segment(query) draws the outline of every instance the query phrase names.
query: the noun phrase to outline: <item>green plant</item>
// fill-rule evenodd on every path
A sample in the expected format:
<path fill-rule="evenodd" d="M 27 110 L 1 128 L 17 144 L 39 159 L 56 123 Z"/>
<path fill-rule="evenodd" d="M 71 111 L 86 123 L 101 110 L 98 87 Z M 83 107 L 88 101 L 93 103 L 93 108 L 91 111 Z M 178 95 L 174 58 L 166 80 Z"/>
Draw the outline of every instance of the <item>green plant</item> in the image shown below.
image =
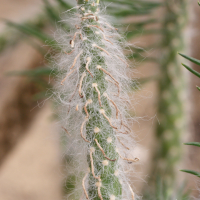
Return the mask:
<path fill-rule="evenodd" d="M 195 64 L 199 65 L 200 67 L 200 60 L 193 58 L 183 54 L 180 53 L 178 54 L 190 61 L 194 63 Z M 194 70 L 185 64 L 182 64 L 184 67 L 192 73 L 199 78 L 200 78 L 200 73 Z M 199 91 L 200 89 L 200 87 L 196 86 Z"/>
<path fill-rule="evenodd" d="M 160 178 L 163 185 L 165 185 L 166 199 L 174 195 L 176 183 L 177 165 L 180 161 L 182 153 L 181 154 L 182 149 L 181 146 L 182 136 L 187 125 L 184 123 L 185 119 L 185 109 L 183 101 L 186 85 L 186 79 L 178 60 L 177 56 L 177 52 L 184 47 L 183 36 L 183 29 L 186 23 L 187 16 L 186 7 L 186 0 L 180 0 L 176 1 L 170 0 L 164 0 L 164 6 L 165 12 L 163 12 L 162 32 L 162 41 L 159 48 L 162 54 L 159 59 L 160 66 L 160 74 L 158 82 L 158 87 L 159 91 L 158 98 L 158 118 L 159 122 L 156 129 L 156 145 L 155 152 L 153 156 L 153 162 L 152 169 L 150 173 L 151 175 L 149 184 L 152 190 L 156 191 L 156 179 Z"/>
<path fill-rule="evenodd" d="M 200 66 L 200 60 L 196 59 L 186 55 L 180 53 L 178 54 L 190 61 Z M 199 78 L 200 78 L 200 73 L 194 70 L 187 65 L 186 64 L 182 64 L 184 67 L 192 73 Z M 180 171 L 185 172 L 191 174 L 192 174 L 200 178 L 200 173 L 192 170 L 185 170 L 185 169 Z M 185 145 L 190 145 L 198 147 L 200 147 L 200 143 L 196 142 L 192 142 L 188 143 L 185 143 Z M 200 87 L 196 86 L 199 91 L 200 91 Z"/>
<path fill-rule="evenodd" d="M 155 192 L 152 192 L 152 190 L 147 190 L 147 191 L 143 197 L 143 200 L 176 200 L 174 199 L 181 200 L 190 200 L 190 192 L 185 190 L 186 186 L 186 184 L 184 183 L 178 188 L 174 188 L 175 191 L 174 194 L 169 195 L 168 188 L 169 188 L 167 184 L 163 182 L 162 177 L 159 177 L 156 179 Z"/>
<path fill-rule="evenodd" d="M 129 165 L 139 160 L 131 152 L 134 142 L 130 136 L 131 132 L 126 118 L 128 106 L 129 98 L 126 91 L 130 81 L 127 75 L 129 65 L 127 60 L 123 53 L 126 43 L 116 30 L 101 13 L 98 0 L 79 0 L 78 5 L 73 12 L 68 12 L 63 21 L 73 25 L 69 31 L 58 30 L 55 36 L 57 42 L 60 50 L 60 54 L 56 56 L 56 61 L 54 65 L 58 73 L 57 78 L 58 82 L 54 91 L 54 95 L 58 102 L 60 108 L 59 113 L 66 140 L 66 145 L 65 152 L 67 159 L 67 179 L 68 199 L 80 199 L 83 193 L 86 199 L 104 200 L 108 199 L 115 200 L 135 198 L 135 195 L 126 176 L 124 171 L 134 169 Z"/>

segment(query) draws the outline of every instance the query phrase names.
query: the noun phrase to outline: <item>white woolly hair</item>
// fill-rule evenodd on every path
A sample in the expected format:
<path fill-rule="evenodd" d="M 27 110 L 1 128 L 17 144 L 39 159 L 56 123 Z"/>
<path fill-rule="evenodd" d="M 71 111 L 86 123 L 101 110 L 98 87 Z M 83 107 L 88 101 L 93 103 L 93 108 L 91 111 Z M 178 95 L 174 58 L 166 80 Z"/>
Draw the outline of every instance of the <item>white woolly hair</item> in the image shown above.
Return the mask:
<path fill-rule="evenodd" d="M 89 73 L 95 77 L 95 72 L 96 68 L 100 69 L 101 65 L 88 69 L 91 71 L 80 72 L 81 62 L 90 63 L 93 56 L 91 48 L 100 48 L 96 42 L 100 39 L 104 47 L 101 51 L 101 56 L 104 57 L 107 68 L 103 71 L 105 75 L 105 80 L 108 84 L 106 92 L 100 95 L 107 98 L 112 109 L 112 117 L 109 116 L 110 124 L 118 128 L 114 132 L 113 138 L 107 138 L 104 134 L 105 130 L 99 130 L 98 127 L 92 132 L 96 133 L 101 132 L 101 137 L 109 143 L 115 141 L 116 150 L 119 154 L 119 158 L 118 163 L 119 169 L 114 172 L 113 176 L 118 176 L 122 186 L 122 200 L 136 199 L 136 196 L 131 187 L 131 182 L 135 176 L 134 169 L 134 163 L 138 160 L 133 150 L 136 145 L 133 134 L 129 126 L 135 119 L 131 117 L 128 111 L 132 108 L 130 98 L 127 92 L 130 84 L 132 81 L 128 76 L 131 72 L 128 61 L 123 52 L 125 49 L 129 51 L 128 45 L 124 39 L 118 33 L 117 29 L 112 26 L 105 18 L 101 11 L 94 13 L 93 16 L 98 17 L 98 22 L 101 26 L 91 27 L 97 39 L 87 37 L 82 31 L 83 27 L 87 27 L 87 23 L 80 24 L 84 21 L 82 13 L 74 10 L 84 9 L 82 4 L 65 13 L 65 18 L 60 22 L 71 26 L 71 30 L 67 31 L 60 29 L 55 33 L 55 38 L 61 48 L 62 52 L 54 57 L 55 62 L 54 66 L 59 73 L 56 79 L 56 86 L 54 92 L 54 96 L 59 104 L 58 111 L 61 123 L 61 127 L 63 127 L 63 135 L 65 146 L 63 154 L 66 161 L 66 171 L 69 182 L 69 185 L 75 185 L 73 190 L 68 191 L 65 199 L 87 199 L 83 192 L 89 187 L 86 179 L 83 189 L 83 178 L 88 172 L 88 161 L 87 155 L 91 148 L 89 144 L 81 137 L 86 135 L 86 130 L 83 123 L 85 119 L 86 115 L 83 111 L 86 103 L 90 105 L 92 98 L 89 100 L 84 96 L 80 99 L 81 91 L 84 91 L 84 87 L 88 87 L 92 86 L 100 90 L 101 85 L 97 85 L 93 82 L 93 78 L 87 78 L 87 83 L 84 79 L 84 73 Z M 81 49 L 81 43 L 87 39 L 92 46 L 88 44 L 84 49 Z M 105 119 L 102 111 L 95 113 Z M 106 157 L 113 157 L 113 152 L 109 152 Z M 116 198 L 111 194 L 110 199 L 113 200 Z M 105 124 L 104 129 L 109 125 Z M 99 107 L 95 108 L 98 112 Z M 105 161 L 104 166 L 108 163 Z M 87 13 L 91 13 L 88 9 Z M 106 148 L 102 145 L 102 149 Z M 102 196 L 103 200 L 106 197 Z"/>

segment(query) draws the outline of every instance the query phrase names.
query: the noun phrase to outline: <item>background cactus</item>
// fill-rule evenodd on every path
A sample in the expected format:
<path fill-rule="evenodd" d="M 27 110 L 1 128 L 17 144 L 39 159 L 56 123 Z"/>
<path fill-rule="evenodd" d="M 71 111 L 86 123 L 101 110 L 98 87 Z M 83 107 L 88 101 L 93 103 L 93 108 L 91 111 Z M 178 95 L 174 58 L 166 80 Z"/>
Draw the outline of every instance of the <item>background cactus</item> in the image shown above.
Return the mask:
<path fill-rule="evenodd" d="M 186 89 L 186 78 L 180 64 L 179 58 L 177 56 L 177 52 L 184 47 L 183 29 L 186 23 L 187 18 L 186 5 L 186 0 L 171 1 L 167 0 L 164 2 L 165 16 L 162 25 L 162 29 L 163 33 L 161 46 L 162 52 L 160 59 L 160 76 L 158 84 L 159 89 L 158 116 L 159 124 L 157 125 L 156 136 L 157 138 L 155 152 L 153 159 L 154 160 L 151 173 L 151 186 L 156 187 L 156 180 L 158 177 L 166 188 L 167 198 L 174 193 L 174 186 L 177 181 L 176 177 L 177 167 L 182 155 L 182 142 L 184 133 L 187 129 L 187 125 L 185 122 L 185 108 L 184 104 Z"/>
<path fill-rule="evenodd" d="M 68 16 L 62 21 L 72 26 L 71 30 L 67 33 L 62 30 L 57 32 L 55 37 L 62 52 L 56 59 L 55 67 L 58 72 L 58 79 L 59 81 L 55 90 L 55 97 L 59 96 L 61 122 L 66 135 L 66 147 L 65 152 L 68 162 L 67 170 L 68 176 L 67 181 L 68 187 L 73 186 L 72 194 L 68 193 L 68 199 L 79 199 L 84 193 L 85 199 L 109 199 L 113 200 L 118 199 L 135 199 L 135 195 L 129 183 L 129 178 L 125 176 L 124 170 L 133 170 L 131 163 L 139 161 L 135 158 L 132 150 L 134 146 L 134 140 L 130 137 L 131 131 L 128 125 L 126 118 L 127 113 L 126 109 L 130 99 L 126 93 L 127 86 L 129 85 L 129 79 L 126 74 L 128 70 L 129 65 L 123 53 L 126 43 L 117 32 L 117 29 L 111 26 L 102 15 L 99 6 L 99 1 L 89 0 L 80 2 L 73 12 L 68 12 Z"/>
<path fill-rule="evenodd" d="M 180 55 L 193 63 L 199 66 L 200 66 L 200 60 L 193 58 L 189 56 L 187 56 L 183 54 L 179 53 L 179 55 Z M 187 65 L 186 64 L 182 64 L 183 66 L 197 77 L 200 78 L 200 73 L 196 71 Z M 196 176 L 200 178 L 200 173 L 196 171 L 192 170 L 180 170 L 182 171 Z M 198 142 L 187 142 L 189 143 L 185 143 L 185 145 L 189 145 L 197 147 L 200 147 L 200 143 Z M 200 91 L 200 87 L 198 86 L 195 87 Z M 199 4 L 200 6 L 200 3 L 198 3 Z"/>

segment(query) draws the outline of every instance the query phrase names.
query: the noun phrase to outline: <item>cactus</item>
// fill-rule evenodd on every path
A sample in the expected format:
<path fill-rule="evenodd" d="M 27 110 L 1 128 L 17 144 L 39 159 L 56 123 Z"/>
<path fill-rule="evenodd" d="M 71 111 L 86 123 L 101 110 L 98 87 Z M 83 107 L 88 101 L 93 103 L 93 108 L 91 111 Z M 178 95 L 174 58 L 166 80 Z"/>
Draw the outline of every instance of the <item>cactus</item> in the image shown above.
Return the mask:
<path fill-rule="evenodd" d="M 127 108 L 130 108 L 129 98 L 126 92 L 129 81 L 127 74 L 129 65 L 127 60 L 123 53 L 125 42 L 121 36 L 117 33 L 117 29 L 110 25 L 101 14 L 98 0 L 79 0 L 77 7 L 73 9 L 63 21 L 73 26 L 69 33 L 58 31 L 55 37 L 63 52 L 56 58 L 55 66 L 59 72 L 58 80 L 60 80 L 55 90 L 55 96 L 59 98 L 61 121 L 64 132 L 67 136 L 65 153 L 68 165 L 66 170 L 68 174 L 66 186 L 68 190 L 67 199 L 78 199 L 82 198 L 98 200 L 99 199 L 104 200 L 109 199 L 113 200 L 128 199 L 135 199 L 135 195 L 130 185 L 128 176 L 126 177 L 124 171 L 133 169 L 131 163 L 137 162 L 139 158 L 133 157 L 132 149 L 134 145 L 127 119 Z"/>
<path fill-rule="evenodd" d="M 179 0 L 175 2 L 172 0 L 165 0 L 165 10 L 166 8 L 165 18 L 162 26 L 163 30 L 162 54 L 163 54 L 160 60 L 161 66 L 160 73 L 161 71 L 161 76 L 159 82 L 159 106 L 158 110 L 159 116 L 159 123 L 157 127 L 157 147 L 155 151 L 154 160 L 154 164 L 152 168 L 152 177 L 157 177 L 162 178 L 162 180 L 168 189 L 168 194 L 172 194 L 176 181 L 176 177 L 177 165 L 180 161 L 182 153 L 181 143 L 183 134 L 186 129 L 185 118 L 185 107 L 183 103 L 184 99 L 184 94 L 186 86 L 186 79 L 182 69 L 180 66 L 179 61 L 177 55 L 177 51 L 183 48 L 184 44 L 183 39 L 183 28 L 186 21 L 186 0 Z"/>

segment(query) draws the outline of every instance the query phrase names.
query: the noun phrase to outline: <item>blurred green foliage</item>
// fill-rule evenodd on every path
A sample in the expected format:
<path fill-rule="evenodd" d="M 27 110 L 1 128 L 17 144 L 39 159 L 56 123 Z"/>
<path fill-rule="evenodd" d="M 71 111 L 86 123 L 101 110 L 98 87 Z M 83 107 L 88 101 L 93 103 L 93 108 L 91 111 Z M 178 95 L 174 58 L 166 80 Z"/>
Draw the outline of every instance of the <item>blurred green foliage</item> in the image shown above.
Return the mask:
<path fill-rule="evenodd" d="M 149 182 L 152 192 L 156 193 L 156 184 L 157 178 L 160 178 L 165 187 L 166 199 L 170 199 L 174 195 L 174 191 L 178 182 L 177 175 L 177 167 L 182 157 L 182 140 L 185 130 L 187 130 L 187 124 L 185 116 L 186 114 L 185 108 L 183 100 L 186 95 L 187 89 L 186 78 L 181 67 L 177 54 L 177 51 L 184 49 L 184 38 L 183 36 L 184 28 L 187 22 L 187 7 L 186 0 L 164 0 L 163 12 L 160 17 L 163 19 L 161 25 L 162 32 L 160 48 L 159 67 L 160 71 L 158 81 L 158 98 L 157 102 L 158 108 L 158 118 L 159 122 L 156 128 L 156 137 L 154 153 L 152 158 L 153 162 L 151 169 Z"/>
<path fill-rule="evenodd" d="M 200 66 L 200 60 L 196 59 L 186 55 L 180 53 L 178 54 L 185 58 L 189 61 L 190 61 L 195 64 L 199 66 Z M 193 74 L 199 78 L 200 78 L 200 73 L 192 69 L 192 68 L 185 64 L 182 64 L 183 66 Z M 180 171 L 184 172 L 197 176 L 199 179 L 200 177 L 200 173 L 192 170 L 182 170 Z M 190 143 L 185 143 L 185 145 L 189 145 L 193 146 L 200 147 L 200 143 L 196 142 L 188 142 Z M 196 86 L 199 91 L 200 91 L 200 88 L 197 86 Z"/>
<path fill-rule="evenodd" d="M 175 186 L 173 194 L 169 195 L 168 192 L 168 185 L 161 180 L 161 178 L 157 177 L 156 182 L 155 188 L 155 192 L 152 192 L 152 190 L 148 190 L 144 193 L 143 200 L 190 200 L 190 191 L 185 191 L 186 185 L 184 182 L 179 188 L 176 188 Z"/>

